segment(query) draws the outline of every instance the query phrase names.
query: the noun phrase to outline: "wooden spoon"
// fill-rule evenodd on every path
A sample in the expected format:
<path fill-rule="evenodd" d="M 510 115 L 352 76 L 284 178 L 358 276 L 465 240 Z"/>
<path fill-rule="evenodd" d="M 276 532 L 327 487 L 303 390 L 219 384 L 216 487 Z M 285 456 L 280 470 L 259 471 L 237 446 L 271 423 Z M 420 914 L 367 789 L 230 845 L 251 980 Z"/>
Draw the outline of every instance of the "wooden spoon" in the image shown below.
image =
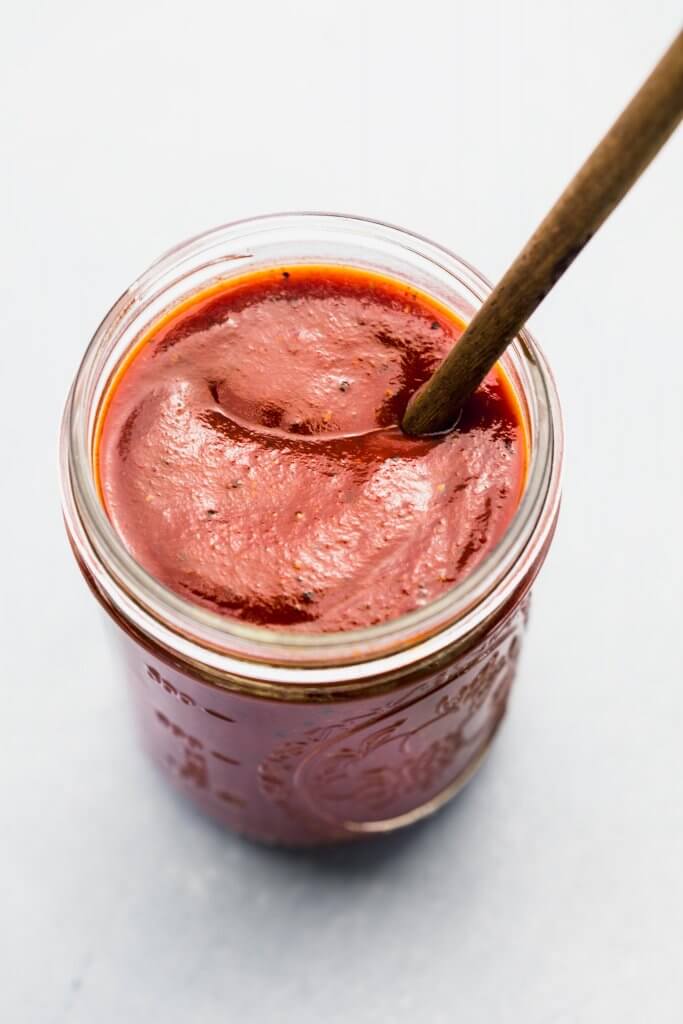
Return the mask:
<path fill-rule="evenodd" d="M 594 150 L 526 244 L 432 377 L 412 396 L 403 417 L 402 428 L 409 435 L 437 433 L 452 427 L 465 400 L 471 395 L 536 308 L 644 170 L 683 118 L 683 30 L 614 124 Z"/>

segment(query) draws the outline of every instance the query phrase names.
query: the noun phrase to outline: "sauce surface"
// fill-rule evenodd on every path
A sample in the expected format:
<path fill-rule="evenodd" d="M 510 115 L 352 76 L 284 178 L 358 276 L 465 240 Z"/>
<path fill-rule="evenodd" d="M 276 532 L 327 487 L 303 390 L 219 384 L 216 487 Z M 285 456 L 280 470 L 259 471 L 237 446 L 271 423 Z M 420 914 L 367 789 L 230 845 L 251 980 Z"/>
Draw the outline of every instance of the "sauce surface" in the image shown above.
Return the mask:
<path fill-rule="evenodd" d="M 254 273 L 213 287 L 173 309 L 144 336 L 110 385 L 101 413 L 94 461 L 106 513 L 133 556 L 159 581 L 189 600 L 226 616 L 269 627 L 322 632 L 362 628 L 399 616 L 436 598 L 465 577 L 500 540 L 519 503 L 526 473 L 527 442 L 516 400 L 502 369 L 496 366 L 464 409 L 457 429 L 443 438 L 405 438 L 398 425 L 409 396 L 432 372 L 465 328 L 462 322 L 442 305 L 403 282 L 347 267 L 293 265 Z"/>

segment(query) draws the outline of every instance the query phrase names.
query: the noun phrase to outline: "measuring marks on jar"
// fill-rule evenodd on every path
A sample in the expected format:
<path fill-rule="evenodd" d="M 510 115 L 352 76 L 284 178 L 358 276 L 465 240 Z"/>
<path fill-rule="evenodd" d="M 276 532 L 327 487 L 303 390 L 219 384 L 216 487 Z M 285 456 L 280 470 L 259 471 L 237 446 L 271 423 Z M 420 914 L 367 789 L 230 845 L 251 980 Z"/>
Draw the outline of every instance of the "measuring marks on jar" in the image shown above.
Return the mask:
<path fill-rule="evenodd" d="M 167 713 L 153 707 L 152 711 L 157 728 L 165 735 L 163 747 L 163 762 L 182 782 L 205 792 L 229 807 L 238 811 L 246 806 L 246 800 L 223 784 L 233 772 L 240 767 L 240 761 L 223 750 L 207 749 L 203 741 L 173 721 Z M 197 703 L 190 695 L 180 690 L 151 665 L 146 665 L 146 677 L 167 694 L 185 707 L 204 713 L 229 725 L 235 724 L 235 720 L 229 716 L 215 711 Z"/>

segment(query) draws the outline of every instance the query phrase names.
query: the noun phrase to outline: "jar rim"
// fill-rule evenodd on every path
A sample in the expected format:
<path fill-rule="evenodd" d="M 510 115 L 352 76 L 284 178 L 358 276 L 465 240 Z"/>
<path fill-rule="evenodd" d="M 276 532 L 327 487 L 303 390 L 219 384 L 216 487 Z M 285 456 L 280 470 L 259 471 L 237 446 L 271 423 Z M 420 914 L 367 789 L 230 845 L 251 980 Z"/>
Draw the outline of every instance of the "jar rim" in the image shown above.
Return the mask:
<path fill-rule="evenodd" d="M 162 254 L 115 302 L 96 330 L 77 371 L 64 411 L 60 450 L 62 497 L 67 528 L 78 558 L 96 588 L 127 622 L 161 648 L 223 677 L 227 686 L 234 680 L 291 685 L 357 684 L 361 679 L 384 674 L 431 655 L 465 637 L 485 619 L 519 583 L 523 567 L 532 564 L 553 526 L 559 500 L 559 483 L 562 455 L 562 423 L 555 382 L 543 353 L 528 331 L 522 330 L 509 347 L 505 357 L 514 361 L 525 379 L 521 381 L 532 422 L 529 466 L 524 494 L 502 538 L 466 578 L 429 603 L 397 618 L 358 630 L 323 633 L 290 632 L 246 623 L 220 615 L 188 601 L 159 582 L 133 558 L 108 518 L 99 498 L 93 471 L 93 426 L 100 397 L 111 375 L 113 349 L 125 330 L 135 329 L 137 338 L 155 320 L 149 313 L 197 271 L 207 273 L 230 260 L 230 268 L 249 258 L 266 236 L 285 245 L 292 232 L 325 240 L 344 239 L 350 245 L 361 240 L 419 262 L 420 272 L 445 274 L 476 303 L 484 300 L 492 286 L 474 267 L 447 249 L 415 233 L 376 220 L 340 214 L 301 212 L 262 215 L 229 223 L 190 238 Z M 134 327 L 142 315 L 149 319 Z"/>

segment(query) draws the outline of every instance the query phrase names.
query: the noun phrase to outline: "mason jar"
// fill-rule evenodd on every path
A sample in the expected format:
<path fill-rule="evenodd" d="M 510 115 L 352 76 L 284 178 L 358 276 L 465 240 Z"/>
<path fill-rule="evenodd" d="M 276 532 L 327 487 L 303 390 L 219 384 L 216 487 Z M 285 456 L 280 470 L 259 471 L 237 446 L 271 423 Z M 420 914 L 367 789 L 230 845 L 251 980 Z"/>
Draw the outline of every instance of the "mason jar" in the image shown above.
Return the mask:
<path fill-rule="evenodd" d="M 184 242 L 159 259 L 126 290 L 103 319 L 87 349 L 67 399 L 61 435 L 61 480 L 66 527 L 76 561 L 109 620 L 145 747 L 169 781 L 206 812 L 236 831 L 258 840 L 294 845 L 342 841 L 401 828 L 433 812 L 458 792 L 480 765 L 504 716 L 528 618 L 531 587 L 547 553 L 557 521 L 562 450 L 562 426 L 555 384 L 544 356 L 527 331 L 520 332 L 500 361 L 517 395 L 529 442 L 527 478 L 520 504 L 501 541 L 467 578 L 432 602 L 398 618 L 360 630 L 338 633 L 302 633 L 261 627 L 224 617 L 191 603 L 162 585 L 134 560 L 108 520 L 99 497 L 94 467 L 99 412 L 109 385 L 136 342 L 168 311 L 211 285 L 251 271 L 286 264 L 336 264 L 374 271 L 420 288 L 468 322 L 491 290 L 489 282 L 463 259 L 415 234 L 374 221 L 329 214 L 303 213 L 259 217 L 222 226 Z"/>

